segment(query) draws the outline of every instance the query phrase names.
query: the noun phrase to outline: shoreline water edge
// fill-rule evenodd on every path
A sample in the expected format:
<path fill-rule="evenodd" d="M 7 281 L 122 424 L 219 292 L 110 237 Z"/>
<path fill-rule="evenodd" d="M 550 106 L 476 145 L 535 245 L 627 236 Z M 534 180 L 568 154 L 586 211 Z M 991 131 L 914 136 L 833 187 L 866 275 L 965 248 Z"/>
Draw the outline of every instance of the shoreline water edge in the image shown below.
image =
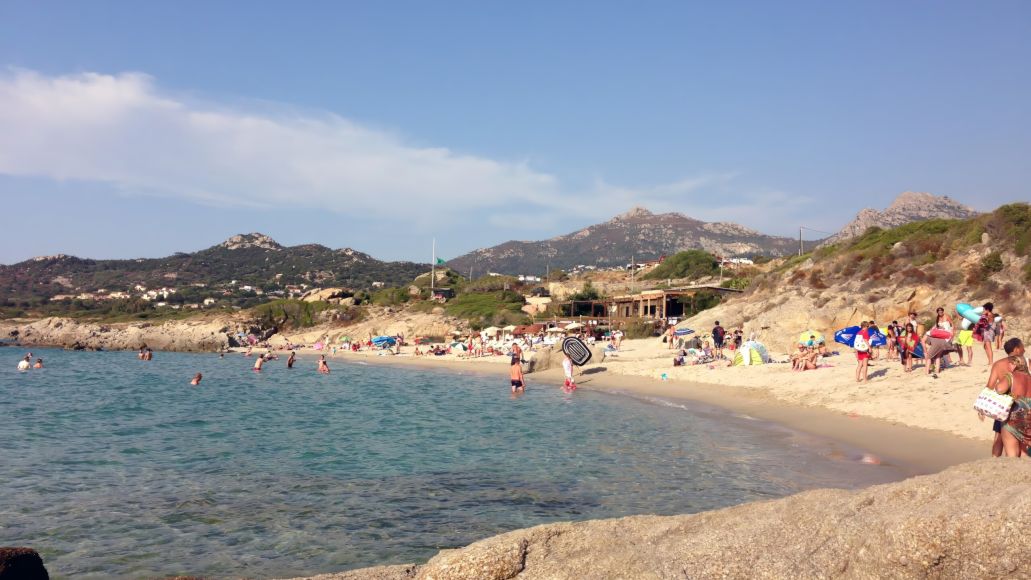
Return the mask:
<path fill-rule="evenodd" d="M 864 413 L 848 412 L 814 399 L 810 405 L 786 399 L 773 383 L 770 389 L 757 388 L 753 374 L 765 372 L 770 383 L 784 382 L 784 365 L 770 365 L 765 369 L 699 369 L 693 374 L 665 372 L 656 378 L 662 364 L 640 365 L 641 360 L 663 361 L 665 353 L 648 347 L 647 341 L 628 341 L 624 359 L 601 359 L 583 368 L 576 384 L 581 388 L 668 405 L 696 405 L 740 417 L 758 420 L 861 453 L 863 461 L 893 466 L 907 477 L 929 474 L 989 456 L 989 423 L 982 438 L 969 435 L 975 431 L 969 424 L 957 428 L 944 423 L 934 430 Z M 507 375 L 504 359 L 461 359 L 457 357 L 418 357 L 408 354 L 383 356 L 379 353 L 321 350 L 298 348 L 298 365 L 315 371 L 315 361 L 324 354 L 331 364 L 360 364 L 413 367 L 436 372 L 496 376 L 500 388 L 505 386 Z M 487 577 L 466 574 L 465 568 L 452 563 L 446 568 L 456 574 L 427 574 L 426 565 L 391 566 L 316 576 L 319 580 L 362 578 L 460 578 Z M 527 375 L 529 388 L 560 388 L 563 377 L 560 367 L 545 356 L 537 359 L 538 370 Z M 655 516 L 633 516 L 616 520 L 595 520 L 573 524 L 557 524 L 516 531 L 473 544 L 470 549 L 506 536 L 533 535 L 556 526 L 612 526 L 614 522 Z M 810 375 L 824 380 L 826 390 L 840 388 L 840 376 L 851 369 L 829 369 L 825 375 Z M 956 369 L 964 374 L 965 390 L 981 388 L 974 381 L 984 379 L 981 369 Z M 710 517 L 708 511 L 694 516 L 666 516 L 670 518 Z M 534 540 L 517 540 L 524 551 Z M 233 349 L 224 356 L 242 356 L 241 349 Z M 857 388 L 855 400 L 862 403 L 862 386 Z M 452 551 L 444 551 L 430 562 L 435 563 Z M 576 577 L 570 574 L 525 577 Z M 671 577 L 675 574 L 659 573 L 655 577 Z M 803 374 L 790 374 L 790 380 L 796 380 Z M 733 384 L 737 378 L 748 386 Z M 951 470 L 933 477 L 946 477 Z M 746 503 L 731 510 L 754 505 Z M 792 501 L 794 496 L 776 501 Z M 636 531 L 643 534 L 647 526 Z"/>

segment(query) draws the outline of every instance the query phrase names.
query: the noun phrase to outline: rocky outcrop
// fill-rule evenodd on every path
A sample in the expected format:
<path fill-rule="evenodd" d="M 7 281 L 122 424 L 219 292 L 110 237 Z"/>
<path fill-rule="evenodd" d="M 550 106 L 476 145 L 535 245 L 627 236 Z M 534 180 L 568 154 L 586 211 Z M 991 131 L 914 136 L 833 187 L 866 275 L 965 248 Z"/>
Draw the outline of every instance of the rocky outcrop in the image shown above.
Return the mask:
<path fill-rule="evenodd" d="M 457 550 L 443 551 L 421 567 L 385 567 L 317 577 L 321 580 L 470 580 L 618 578 L 682 579 L 687 578 L 893 578 L 908 579 L 1031 578 L 1031 536 L 1024 532 L 1031 526 L 1031 512 L 1022 506 L 1031 489 L 1031 460 L 987 459 L 931 475 L 857 491 L 816 490 L 773 501 L 760 502 L 699 514 L 667 517 L 639 516 L 618 519 L 545 525 L 500 535 Z"/>
<path fill-rule="evenodd" d="M 978 212 L 946 196 L 938 196 L 923 192 L 904 192 L 898 196 L 890 206 L 883 211 L 867 208 L 860 211 L 854 220 L 842 228 L 838 234 L 827 239 L 824 243 L 833 243 L 861 236 L 870 228 L 875 226 L 885 229 L 896 227 L 913 222 L 934 219 L 967 219 L 977 216 Z"/>
<path fill-rule="evenodd" d="M 264 337 L 269 334 L 269 330 L 250 324 L 226 320 L 193 320 L 171 321 L 162 324 L 142 323 L 121 324 L 84 322 L 73 319 L 51 317 L 23 324 L 0 323 L 0 335 L 14 338 L 22 345 L 55 346 L 81 350 L 135 350 L 145 346 L 162 351 L 217 351 L 236 345 L 237 332 L 251 333 Z"/>
<path fill-rule="evenodd" d="M 260 233 L 251 233 L 247 234 L 240 234 L 230 237 L 221 244 L 222 247 L 231 250 L 235 250 L 249 248 L 256 248 L 277 251 L 282 250 L 282 246 L 270 237 Z"/>
<path fill-rule="evenodd" d="M 12 547 L 0 547 L 0 580 L 49 580 L 49 575 L 38 552 L 30 548 Z"/>

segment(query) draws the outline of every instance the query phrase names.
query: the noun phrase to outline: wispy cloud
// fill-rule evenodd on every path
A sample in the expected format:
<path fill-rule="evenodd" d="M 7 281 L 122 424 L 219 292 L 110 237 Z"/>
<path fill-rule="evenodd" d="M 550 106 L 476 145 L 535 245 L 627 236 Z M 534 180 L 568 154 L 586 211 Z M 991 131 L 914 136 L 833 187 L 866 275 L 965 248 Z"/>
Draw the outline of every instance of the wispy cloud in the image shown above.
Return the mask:
<path fill-rule="evenodd" d="M 161 91 L 150 76 L 134 73 L 108 75 L 91 73 L 50 77 L 30 71 L 11 70 L 0 74 L 0 174 L 107 183 L 124 193 L 184 198 L 210 205 L 273 207 L 282 205 L 319 208 L 337 213 L 407 220 L 416 223 L 477 217 L 485 223 L 506 223 L 501 216 L 518 199 L 552 215 L 549 219 L 528 221 L 523 227 L 549 227 L 566 215 L 606 217 L 635 205 L 708 217 L 718 208 L 753 209 L 755 204 L 711 195 L 715 191 L 729 191 L 735 173 L 705 174 L 662 185 L 637 188 L 613 185 L 601 180 L 583 190 L 570 190 L 554 175 L 536 170 L 522 160 L 497 160 L 442 148 L 413 146 L 400 135 L 362 125 L 337 115 L 280 109 L 255 111 L 244 107 L 199 101 Z"/>

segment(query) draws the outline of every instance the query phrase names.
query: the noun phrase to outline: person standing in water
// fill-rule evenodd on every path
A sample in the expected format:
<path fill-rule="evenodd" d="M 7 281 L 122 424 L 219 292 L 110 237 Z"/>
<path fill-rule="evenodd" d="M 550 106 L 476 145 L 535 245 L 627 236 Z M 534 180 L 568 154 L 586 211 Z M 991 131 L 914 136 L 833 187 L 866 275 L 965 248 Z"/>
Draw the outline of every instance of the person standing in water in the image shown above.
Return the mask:
<path fill-rule="evenodd" d="M 20 371 L 28 371 L 31 367 L 31 355 L 27 355 L 18 363 L 17 368 Z"/>
<path fill-rule="evenodd" d="M 265 361 L 264 356 L 260 356 L 256 358 L 253 368 L 253 371 L 258 372 L 262 372 L 262 367 Z"/>
<path fill-rule="evenodd" d="M 525 380 L 522 369 L 521 353 L 517 351 L 512 354 L 510 365 L 510 373 L 511 391 L 514 395 L 518 392 L 525 392 Z"/>
<path fill-rule="evenodd" d="M 202 373 L 198 372 L 193 378 L 190 383 L 191 385 L 196 386 L 201 382 L 202 378 Z"/>
<path fill-rule="evenodd" d="M 295 352 L 291 350 L 287 360 L 287 365 L 288 369 L 292 369 L 293 366 L 295 362 L 296 358 Z"/>
<path fill-rule="evenodd" d="M 563 353 L 563 358 L 562 365 L 565 376 L 564 387 L 567 392 L 573 391 L 577 388 L 573 376 L 573 362 L 567 353 Z"/>
<path fill-rule="evenodd" d="M 330 370 L 327 363 L 325 355 L 321 355 L 318 364 L 318 372 L 324 374 L 329 374 Z"/>
<path fill-rule="evenodd" d="M 43 362 L 43 358 L 37 358 L 35 365 L 32 367 L 35 369 L 40 369 L 44 368 Z"/>

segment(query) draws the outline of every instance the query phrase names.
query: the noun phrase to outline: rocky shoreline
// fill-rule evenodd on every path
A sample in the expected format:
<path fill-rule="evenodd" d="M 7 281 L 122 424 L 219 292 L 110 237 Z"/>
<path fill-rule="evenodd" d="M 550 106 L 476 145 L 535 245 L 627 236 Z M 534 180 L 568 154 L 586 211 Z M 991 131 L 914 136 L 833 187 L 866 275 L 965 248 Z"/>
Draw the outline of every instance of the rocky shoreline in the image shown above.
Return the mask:
<path fill-rule="evenodd" d="M 370 568 L 295 580 L 469 580 L 620 578 L 682 579 L 687 578 L 1031 578 L 1031 560 L 1025 556 L 1031 547 L 1031 536 L 1022 532 L 1031 526 L 1031 511 L 1024 509 L 1020 500 L 1031 493 L 1031 462 L 1020 459 L 987 459 L 953 467 L 940 473 L 855 491 L 815 490 L 772 501 L 759 502 L 698 514 L 665 517 L 635 516 L 618 519 L 544 525 L 499 535 L 456 550 L 444 550 L 425 564 Z"/>
<path fill-rule="evenodd" d="M 194 319 L 171 321 L 158 324 L 144 322 L 132 323 L 109 323 L 85 322 L 67 318 L 52 317 L 29 322 L 0 322 L 0 336 L 23 346 L 45 346 L 79 350 L 137 350 L 144 346 L 157 350 L 187 352 L 214 352 L 241 345 L 238 341 L 238 333 L 255 334 L 265 339 L 276 330 L 228 318 L 214 319 Z"/>

